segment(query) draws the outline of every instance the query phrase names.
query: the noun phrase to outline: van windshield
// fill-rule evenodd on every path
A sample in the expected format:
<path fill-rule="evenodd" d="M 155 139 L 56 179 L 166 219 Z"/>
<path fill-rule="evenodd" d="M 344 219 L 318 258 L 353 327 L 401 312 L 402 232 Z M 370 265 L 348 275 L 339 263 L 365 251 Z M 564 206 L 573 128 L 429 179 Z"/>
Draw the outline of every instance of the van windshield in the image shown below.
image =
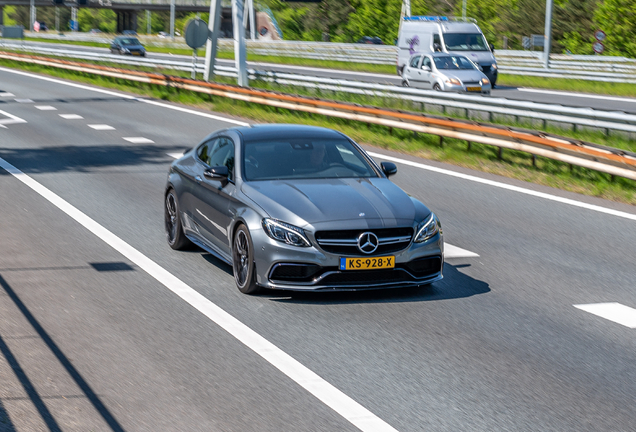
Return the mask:
<path fill-rule="evenodd" d="M 482 34 L 478 33 L 445 33 L 444 38 L 445 46 L 448 51 L 490 51 Z"/>

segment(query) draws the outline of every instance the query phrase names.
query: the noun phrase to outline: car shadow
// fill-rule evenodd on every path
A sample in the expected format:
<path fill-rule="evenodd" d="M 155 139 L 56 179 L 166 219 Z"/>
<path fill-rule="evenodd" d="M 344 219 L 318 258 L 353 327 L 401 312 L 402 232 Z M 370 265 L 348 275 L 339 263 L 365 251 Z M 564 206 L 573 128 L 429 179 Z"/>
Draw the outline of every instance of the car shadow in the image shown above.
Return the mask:
<path fill-rule="evenodd" d="M 175 159 L 166 153 L 181 152 L 188 146 L 180 145 L 161 145 L 157 144 L 149 145 L 141 145 L 127 144 L 117 145 L 105 143 L 101 145 L 83 146 L 64 146 L 29 148 L 0 148 L 0 157 L 16 167 L 26 174 L 67 172 L 71 171 L 80 172 L 86 172 L 96 169 L 106 169 L 112 167 L 128 167 L 143 165 L 167 165 Z M 10 175 L 7 171 L 0 169 L 0 175 Z"/>
<path fill-rule="evenodd" d="M 472 278 L 458 270 L 471 265 L 455 265 L 444 263 L 444 279 L 433 284 L 421 287 L 415 287 L 379 290 L 344 292 L 300 292 L 269 290 L 264 290 L 260 296 L 269 296 L 271 301 L 289 303 L 334 304 L 365 303 L 388 303 L 433 301 L 455 299 L 469 297 L 490 292 L 489 285 L 485 282 Z"/>

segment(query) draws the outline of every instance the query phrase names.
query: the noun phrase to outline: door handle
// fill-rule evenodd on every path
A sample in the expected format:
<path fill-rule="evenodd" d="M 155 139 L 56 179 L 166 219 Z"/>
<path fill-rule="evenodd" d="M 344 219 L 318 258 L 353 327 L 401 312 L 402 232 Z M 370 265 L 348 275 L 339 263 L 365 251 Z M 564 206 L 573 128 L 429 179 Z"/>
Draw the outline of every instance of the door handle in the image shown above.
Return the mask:
<path fill-rule="evenodd" d="M 198 175 L 196 177 L 195 175 L 195 180 L 199 185 L 202 181 L 202 178 Z"/>

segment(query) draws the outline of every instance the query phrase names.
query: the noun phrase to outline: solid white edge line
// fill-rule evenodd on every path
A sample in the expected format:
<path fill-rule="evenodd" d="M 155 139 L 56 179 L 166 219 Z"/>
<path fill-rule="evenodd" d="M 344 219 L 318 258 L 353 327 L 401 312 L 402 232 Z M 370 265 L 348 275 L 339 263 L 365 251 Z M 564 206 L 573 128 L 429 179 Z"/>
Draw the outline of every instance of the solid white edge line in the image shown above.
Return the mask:
<path fill-rule="evenodd" d="M 623 218 L 636 221 L 636 214 L 633 214 L 621 211 L 603 207 L 553 195 L 503 183 L 496 181 L 485 179 L 471 175 L 455 172 L 447 169 L 439 168 L 378 153 L 372 152 L 368 152 L 372 157 L 395 162 L 434 172 L 499 188 L 561 203 Z"/>
<path fill-rule="evenodd" d="M 574 307 L 608 320 L 622 325 L 632 329 L 636 328 L 636 309 L 626 306 L 616 302 L 612 302 L 610 303 L 580 304 L 573 305 Z"/>
<path fill-rule="evenodd" d="M 0 157 L 0 167 L 5 170 L 61 210 L 171 291 L 177 295 L 249 348 L 362 431 L 397 432 L 394 428 L 282 350 L 212 302 L 85 214 L 50 190 L 16 168 Z"/>
<path fill-rule="evenodd" d="M 547 90 L 528 88 L 517 88 L 517 90 L 523 92 L 538 93 L 561 96 L 582 97 L 580 98 L 596 99 L 612 101 L 619 101 L 623 102 L 636 103 L 636 99 L 633 98 L 615 97 L 600 95 L 596 95 L 580 93 L 567 92 Z"/>
<path fill-rule="evenodd" d="M 68 86 L 109 95 L 115 96 L 131 100 L 135 100 L 141 102 L 191 114 L 197 115 L 203 117 L 221 121 L 242 126 L 247 126 L 251 123 L 249 123 L 197 111 L 156 101 L 144 99 L 108 90 L 101 89 L 80 84 L 68 82 L 52 78 L 32 74 L 24 72 L 0 67 L 0 71 L 16 74 Z"/>

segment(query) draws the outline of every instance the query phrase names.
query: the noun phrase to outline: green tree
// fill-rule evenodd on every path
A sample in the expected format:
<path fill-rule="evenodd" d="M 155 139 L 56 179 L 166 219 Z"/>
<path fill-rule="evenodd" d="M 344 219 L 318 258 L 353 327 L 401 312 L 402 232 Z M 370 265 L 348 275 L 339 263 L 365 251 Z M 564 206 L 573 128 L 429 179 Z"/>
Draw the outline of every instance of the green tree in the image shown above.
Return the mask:
<path fill-rule="evenodd" d="M 604 42 L 606 50 L 603 54 L 618 55 L 622 55 L 634 58 L 636 55 L 636 0 L 604 0 L 596 10 L 594 16 L 594 20 L 598 27 L 606 33 L 607 37 Z"/>

